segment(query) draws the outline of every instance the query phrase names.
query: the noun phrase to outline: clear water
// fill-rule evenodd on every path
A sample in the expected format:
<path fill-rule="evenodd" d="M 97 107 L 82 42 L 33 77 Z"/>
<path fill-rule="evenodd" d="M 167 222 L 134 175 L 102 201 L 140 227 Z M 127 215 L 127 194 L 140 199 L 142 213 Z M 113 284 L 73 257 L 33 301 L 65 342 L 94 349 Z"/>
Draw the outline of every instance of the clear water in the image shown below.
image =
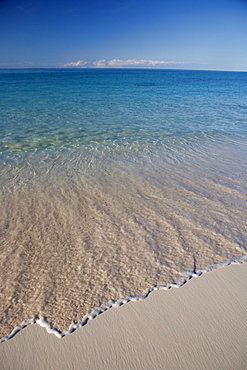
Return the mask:
<path fill-rule="evenodd" d="M 149 286 L 175 281 L 183 272 L 246 254 L 247 140 L 247 73 L 167 70 L 0 70 L 0 195 L 1 203 L 0 226 L 1 249 L 0 266 L 1 291 L 0 302 L 2 335 L 6 335 L 23 320 L 38 315 L 47 316 L 61 331 L 88 312 L 106 301 L 139 294 Z"/>

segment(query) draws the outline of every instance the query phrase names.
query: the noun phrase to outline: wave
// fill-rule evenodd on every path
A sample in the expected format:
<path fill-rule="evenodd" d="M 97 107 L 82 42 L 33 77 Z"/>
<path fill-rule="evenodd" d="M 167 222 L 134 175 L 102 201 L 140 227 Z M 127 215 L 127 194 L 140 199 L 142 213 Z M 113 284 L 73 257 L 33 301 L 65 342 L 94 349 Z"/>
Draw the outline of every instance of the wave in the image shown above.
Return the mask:
<path fill-rule="evenodd" d="M 84 316 L 81 321 L 73 322 L 67 330 L 61 331 L 53 327 L 51 322 L 48 321 L 46 317 L 40 317 L 36 316 L 30 319 L 23 321 L 20 325 L 16 326 L 10 334 L 1 338 L 0 339 L 0 343 L 4 342 L 13 338 L 20 331 L 28 326 L 33 324 L 37 324 L 46 329 L 47 333 L 54 334 L 57 338 L 61 339 L 65 336 L 70 334 L 80 327 L 85 326 L 88 322 L 109 309 L 113 307 L 118 307 L 129 302 L 137 301 L 142 300 L 148 297 L 151 292 L 158 290 L 168 290 L 172 288 L 180 288 L 190 280 L 193 278 L 201 276 L 204 273 L 214 270 L 218 268 L 227 266 L 231 264 L 241 264 L 247 261 L 247 254 L 237 259 L 229 259 L 225 261 L 218 263 L 211 264 L 204 268 L 193 271 L 185 271 L 183 276 L 179 280 L 177 283 L 171 283 L 167 285 L 155 285 L 146 289 L 141 295 L 135 296 L 129 296 L 120 299 L 116 301 L 112 300 L 108 301 L 107 303 L 103 304 Z"/>

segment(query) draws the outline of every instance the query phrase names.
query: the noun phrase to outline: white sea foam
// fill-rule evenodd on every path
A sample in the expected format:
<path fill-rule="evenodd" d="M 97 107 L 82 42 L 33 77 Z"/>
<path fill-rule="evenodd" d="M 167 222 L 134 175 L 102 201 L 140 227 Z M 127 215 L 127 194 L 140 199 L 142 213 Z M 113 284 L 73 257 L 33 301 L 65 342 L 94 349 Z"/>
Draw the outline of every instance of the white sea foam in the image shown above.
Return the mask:
<path fill-rule="evenodd" d="M 160 290 L 167 290 L 171 288 L 179 288 L 182 286 L 192 278 L 201 276 L 204 273 L 209 272 L 218 268 L 227 266 L 231 264 L 241 264 L 247 261 L 247 254 L 237 259 L 229 259 L 220 263 L 210 265 L 203 269 L 199 269 L 198 271 L 191 271 L 191 273 L 187 271 L 181 281 L 177 283 L 171 283 L 165 286 L 154 286 L 146 289 L 141 295 L 135 296 L 130 296 L 120 299 L 116 301 L 112 300 L 98 307 L 91 312 L 84 316 L 81 321 L 71 324 L 68 329 L 62 332 L 52 326 L 52 323 L 48 321 L 48 319 L 44 317 L 34 317 L 30 319 L 23 321 L 20 325 L 16 326 L 10 334 L 1 338 L 0 339 L 0 343 L 1 343 L 13 338 L 18 332 L 25 328 L 29 325 L 35 324 L 35 323 L 45 328 L 48 334 L 53 334 L 60 339 L 69 334 L 73 333 L 76 329 L 85 325 L 88 321 L 96 318 L 100 314 L 109 309 L 114 307 L 118 307 L 129 302 L 135 302 L 147 298 L 149 294 L 153 291 Z"/>

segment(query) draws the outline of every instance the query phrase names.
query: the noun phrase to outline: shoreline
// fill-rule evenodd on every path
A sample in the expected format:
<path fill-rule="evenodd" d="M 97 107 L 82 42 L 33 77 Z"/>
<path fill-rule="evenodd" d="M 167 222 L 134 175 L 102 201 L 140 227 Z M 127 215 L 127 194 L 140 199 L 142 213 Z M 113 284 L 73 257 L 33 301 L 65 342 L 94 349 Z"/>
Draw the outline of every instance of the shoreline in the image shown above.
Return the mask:
<path fill-rule="evenodd" d="M 246 321 L 247 313 L 247 287 L 244 283 L 247 278 L 247 262 L 242 264 L 216 268 L 209 274 L 202 274 L 199 279 L 192 279 L 186 284 L 177 289 L 170 289 L 166 292 L 161 290 L 153 292 L 145 299 L 137 303 L 131 302 L 116 309 L 111 309 L 92 320 L 86 325 L 60 340 L 47 334 L 44 330 L 36 325 L 31 325 L 15 335 L 12 339 L 0 344 L 0 355 L 2 359 L 3 369 L 38 369 L 42 368 L 51 369 L 111 369 L 116 368 L 159 369 L 194 369 L 198 368 L 209 369 L 244 369 L 247 365 L 246 345 L 247 341 L 247 325 Z"/>
<path fill-rule="evenodd" d="M 232 264 L 241 264 L 247 261 L 247 254 L 237 259 L 230 259 L 222 262 L 209 265 L 205 268 L 194 271 L 185 271 L 183 276 L 175 283 L 171 283 L 167 285 L 156 285 L 152 287 L 147 288 L 143 293 L 137 296 L 127 296 L 127 297 L 118 299 L 117 301 L 111 300 L 94 309 L 94 310 L 88 313 L 78 322 L 72 322 L 68 329 L 61 331 L 55 327 L 53 327 L 52 322 L 48 321 L 46 317 L 34 317 L 30 319 L 25 320 L 13 329 L 10 334 L 0 338 L 0 343 L 4 342 L 11 339 L 18 333 L 25 328 L 30 325 L 37 324 L 40 326 L 45 328 L 48 334 L 52 334 L 60 339 L 67 335 L 72 333 L 79 328 L 85 325 L 91 320 L 95 319 L 99 315 L 111 308 L 119 307 L 127 303 L 131 302 L 136 302 L 147 298 L 152 291 L 163 290 L 168 290 L 172 288 L 180 288 L 194 277 L 198 277 L 207 272 L 223 267 L 228 266 Z"/>

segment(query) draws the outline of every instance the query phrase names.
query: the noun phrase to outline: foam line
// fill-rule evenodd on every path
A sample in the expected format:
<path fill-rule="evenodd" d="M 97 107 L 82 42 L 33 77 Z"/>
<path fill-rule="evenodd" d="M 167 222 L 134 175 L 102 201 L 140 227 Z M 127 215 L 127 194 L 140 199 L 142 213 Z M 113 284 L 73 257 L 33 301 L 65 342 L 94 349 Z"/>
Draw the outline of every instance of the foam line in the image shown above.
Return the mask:
<path fill-rule="evenodd" d="M 88 320 L 91 320 L 95 318 L 100 314 L 112 307 L 118 307 L 126 303 L 131 302 L 138 301 L 146 298 L 152 291 L 159 290 L 167 290 L 171 288 L 178 288 L 182 286 L 192 278 L 201 276 L 204 273 L 211 271 L 220 267 L 224 267 L 233 264 L 241 264 L 247 261 L 247 254 L 238 259 L 229 259 L 223 262 L 215 264 L 212 264 L 203 269 L 199 269 L 198 271 L 186 271 L 184 275 L 178 283 L 171 283 L 165 286 L 160 285 L 151 287 L 146 289 L 141 295 L 137 296 L 130 296 L 117 300 L 118 301 L 111 300 L 93 310 L 92 312 L 85 315 L 82 320 L 77 323 L 73 322 L 68 329 L 62 332 L 55 328 L 53 328 L 51 323 L 44 317 L 36 317 L 23 321 L 21 324 L 14 328 L 12 332 L 7 336 L 0 338 L 0 343 L 10 339 L 14 337 L 17 333 L 29 325 L 35 324 L 35 323 L 45 328 L 49 334 L 54 334 L 56 337 L 61 338 L 73 332 L 78 328 L 83 326 L 87 324 Z"/>

